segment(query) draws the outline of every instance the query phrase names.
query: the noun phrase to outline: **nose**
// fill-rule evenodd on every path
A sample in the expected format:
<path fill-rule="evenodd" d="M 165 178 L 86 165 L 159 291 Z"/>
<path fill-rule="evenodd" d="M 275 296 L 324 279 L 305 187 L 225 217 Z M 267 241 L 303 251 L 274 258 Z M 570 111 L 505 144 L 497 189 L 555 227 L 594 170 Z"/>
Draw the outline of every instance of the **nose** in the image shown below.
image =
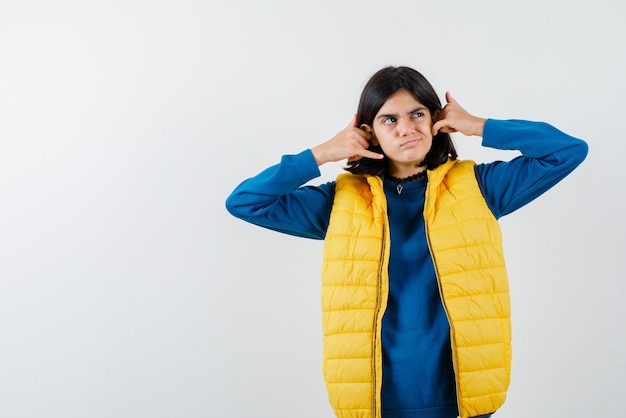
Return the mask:
<path fill-rule="evenodd" d="M 397 125 L 398 131 L 401 136 L 405 136 L 413 134 L 417 131 L 413 122 L 410 118 L 400 118 L 397 123 Z"/>

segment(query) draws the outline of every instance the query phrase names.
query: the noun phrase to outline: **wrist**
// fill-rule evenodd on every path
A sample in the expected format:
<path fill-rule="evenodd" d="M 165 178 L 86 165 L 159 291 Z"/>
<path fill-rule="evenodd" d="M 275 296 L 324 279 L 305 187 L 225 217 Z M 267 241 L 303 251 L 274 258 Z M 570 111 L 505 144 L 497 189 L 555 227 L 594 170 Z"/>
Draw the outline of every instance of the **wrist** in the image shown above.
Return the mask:
<path fill-rule="evenodd" d="M 318 145 L 311 148 L 311 151 L 315 160 L 317 165 L 320 166 L 327 162 L 328 160 L 326 156 L 323 148 L 322 145 Z"/>
<path fill-rule="evenodd" d="M 483 136 L 484 128 L 486 122 L 485 118 L 476 117 L 476 119 L 474 125 L 474 135 L 482 137 Z"/>

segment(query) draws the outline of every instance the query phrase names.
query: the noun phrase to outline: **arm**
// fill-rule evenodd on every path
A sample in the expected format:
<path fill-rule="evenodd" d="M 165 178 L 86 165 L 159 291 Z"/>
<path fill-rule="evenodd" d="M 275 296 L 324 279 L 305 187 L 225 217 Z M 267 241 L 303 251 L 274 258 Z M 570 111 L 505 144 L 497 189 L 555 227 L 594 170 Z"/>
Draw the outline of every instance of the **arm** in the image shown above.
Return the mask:
<path fill-rule="evenodd" d="M 370 134 L 357 127 L 357 119 L 355 115 L 349 125 L 331 139 L 299 154 L 283 156 L 281 163 L 267 169 L 256 176 L 241 183 L 232 193 L 226 201 L 227 210 L 233 215 L 248 222 L 280 232 L 307 238 L 323 239 L 326 233 L 334 196 L 334 181 L 317 187 L 303 186 L 308 181 L 320 175 L 319 166 L 325 163 L 339 161 L 346 158 L 350 161 L 363 157 L 382 158 L 382 155 L 367 150 Z"/>
<path fill-rule="evenodd" d="M 476 166 L 476 175 L 482 192 L 493 214 L 498 218 L 510 213 L 535 199 L 556 184 L 572 171 L 585 159 L 588 149 L 587 144 L 582 140 L 572 137 L 545 123 L 514 120 L 505 121 L 489 120 L 476 117 L 468 113 L 454 100 L 450 94 L 446 93 L 447 104 L 437 117 L 437 121 L 433 126 L 433 134 L 440 130 L 447 132 L 460 132 L 469 136 L 474 135 L 483 137 L 483 146 L 504 150 L 519 150 L 523 155 L 508 162 L 499 161 L 488 164 L 480 164 Z"/>
<path fill-rule="evenodd" d="M 226 201 L 226 208 L 234 216 L 250 223 L 280 232 L 302 237 L 318 239 L 324 239 L 327 227 L 334 195 L 334 181 L 315 187 L 302 185 L 310 180 L 319 176 L 320 172 L 313 155 L 309 149 L 296 155 L 287 155 L 283 156 L 280 163 L 267 169 L 255 176 L 242 182 L 231 194 Z"/>
<path fill-rule="evenodd" d="M 480 164 L 476 166 L 476 174 L 483 194 L 494 215 L 499 218 L 516 210 L 530 202 L 555 185 L 572 171 L 585 159 L 588 149 L 587 144 L 582 140 L 572 137 L 545 123 L 514 120 L 505 121 L 489 120 L 484 127 L 483 146 L 505 150 L 519 150 L 523 155 L 508 162 L 497 161 L 489 164 Z"/>

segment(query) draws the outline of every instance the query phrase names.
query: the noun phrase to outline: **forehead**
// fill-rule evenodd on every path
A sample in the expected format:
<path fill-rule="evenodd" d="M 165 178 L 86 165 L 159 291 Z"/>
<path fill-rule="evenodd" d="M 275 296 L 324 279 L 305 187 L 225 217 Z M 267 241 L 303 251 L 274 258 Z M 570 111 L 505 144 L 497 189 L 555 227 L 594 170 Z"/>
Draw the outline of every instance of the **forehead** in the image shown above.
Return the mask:
<path fill-rule="evenodd" d="M 390 96 L 379 110 L 377 114 L 397 114 L 409 112 L 417 108 L 427 108 L 422 104 L 408 91 L 403 89 L 396 92 Z"/>

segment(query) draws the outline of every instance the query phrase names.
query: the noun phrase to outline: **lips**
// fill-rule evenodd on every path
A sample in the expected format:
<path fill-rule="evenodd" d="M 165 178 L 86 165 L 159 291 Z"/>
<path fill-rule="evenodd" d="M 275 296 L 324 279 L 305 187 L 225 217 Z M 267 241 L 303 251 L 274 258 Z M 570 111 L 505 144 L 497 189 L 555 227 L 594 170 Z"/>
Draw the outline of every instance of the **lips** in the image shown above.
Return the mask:
<path fill-rule="evenodd" d="M 421 139 L 419 138 L 412 138 L 414 139 L 410 139 L 400 144 L 400 147 L 405 147 L 414 145 L 418 143 Z"/>

